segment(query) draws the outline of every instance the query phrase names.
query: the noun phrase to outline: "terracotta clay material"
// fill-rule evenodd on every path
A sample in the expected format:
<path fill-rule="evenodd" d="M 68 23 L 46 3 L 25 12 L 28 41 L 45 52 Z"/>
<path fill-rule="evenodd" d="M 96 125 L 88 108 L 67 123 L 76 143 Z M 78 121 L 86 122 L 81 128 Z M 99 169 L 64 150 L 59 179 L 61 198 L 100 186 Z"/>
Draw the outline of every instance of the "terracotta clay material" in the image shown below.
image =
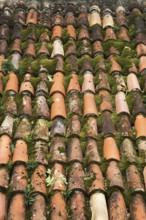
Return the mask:
<path fill-rule="evenodd" d="M 94 94 L 90 93 L 86 93 L 85 95 L 84 93 L 84 116 L 90 115 L 94 115 L 96 116 L 98 115 L 97 106 L 96 108 L 95 98 Z"/>
<path fill-rule="evenodd" d="M 17 139 L 23 139 L 23 137 L 28 137 L 31 133 L 31 125 L 28 119 L 27 118 L 23 118 L 20 122 L 16 130 L 14 138 Z"/>
<path fill-rule="evenodd" d="M 89 40 L 85 39 L 81 41 L 83 42 L 82 43 L 80 47 L 79 46 L 78 55 L 80 57 L 86 55 L 90 57 L 92 57 L 92 48 L 90 43 Z"/>
<path fill-rule="evenodd" d="M 110 93 L 110 86 L 108 81 L 107 74 L 103 72 L 99 72 L 99 76 L 98 80 L 99 78 L 99 83 L 97 84 L 96 89 L 97 91 L 102 90 L 108 90 Z"/>
<path fill-rule="evenodd" d="M 109 61 L 110 61 L 112 65 L 110 71 L 110 73 L 121 72 L 121 70 L 122 70 L 120 65 L 118 64 L 113 56 L 111 56 L 109 57 Z"/>
<path fill-rule="evenodd" d="M 85 197 L 83 193 L 84 192 L 76 191 L 75 191 L 72 196 L 71 195 L 70 202 L 71 216 L 72 220 L 86 220 L 85 213 Z"/>
<path fill-rule="evenodd" d="M 85 155 L 88 159 L 88 164 L 91 163 L 100 163 L 101 161 L 101 159 L 98 151 L 98 147 L 95 140 L 93 139 L 88 139 L 87 142 L 86 152 Z"/>
<path fill-rule="evenodd" d="M 65 49 L 65 57 L 67 57 L 71 55 L 76 55 L 77 53 L 77 48 L 75 42 L 72 40 L 68 41 L 69 46 L 68 44 L 64 49 Z"/>
<path fill-rule="evenodd" d="M 91 34 L 92 42 L 97 41 L 101 41 L 102 42 L 103 41 L 103 37 L 101 31 L 101 30 L 98 26 L 94 26 L 94 28 L 93 26 L 91 31 L 93 32 Z"/>
<path fill-rule="evenodd" d="M 82 107 L 81 109 L 79 94 L 75 92 L 73 93 L 71 93 L 68 100 L 69 111 L 73 113 L 75 113 L 79 115 L 82 115 Z"/>
<path fill-rule="evenodd" d="M 141 93 L 137 91 L 137 92 L 134 93 L 134 98 L 133 113 L 132 111 L 133 115 L 137 115 L 141 113 L 141 114 L 145 115 L 146 113 L 145 104 L 144 106 L 143 99 Z"/>
<path fill-rule="evenodd" d="M 83 178 L 84 177 L 84 173 L 83 168 L 81 163 L 75 162 L 74 162 L 71 167 L 69 174 L 69 180 L 68 189 L 73 191 L 76 190 L 80 190 L 84 192 L 85 190 Z"/>
<path fill-rule="evenodd" d="M 74 39 L 75 41 L 76 39 L 76 34 L 75 29 L 73 25 L 67 25 L 66 29 L 67 27 L 67 31 L 70 36 L 70 38 Z"/>
<path fill-rule="evenodd" d="M 39 41 L 42 42 L 46 42 L 46 43 L 50 41 L 50 38 L 46 29 L 40 36 Z"/>
<path fill-rule="evenodd" d="M 9 174 L 8 169 L 2 166 L 0 168 L 0 188 L 3 189 L 7 189 L 9 184 Z"/>
<path fill-rule="evenodd" d="M 129 73 L 136 73 L 134 74 L 138 75 L 138 70 L 135 64 L 133 62 L 132 65 L 128 70 Z"/>
<path fill-rule="evenodd" d="M 65 16 L 65 21 L 66 25 L 71 25 L 75 26 L 76 25 L 76 21 L 75 18 L 74 13 L 69 11 Z"/>
<path fill-rule="evenodd" d="M 42 42 L 42 43 L 39 50 L 37 52 L 38 55 L 45 55 L 49 57 L 50 55 L 50 53 L 47 47 L 47 43 L 46 42 Z"/>
<path fill-rule="evenodd" d="M 31 177 L 31 184 L 33 188 L 33 192 L 38 192 L 44 194 L 42 195 L 46 195 L 47 191 L 46 186 L 46 168 L 42 165 L 38 165 L 34 172 L 33 173 Z"/>
<path fill-rule="evenodd" d="M 121 155 L 126 158 L 128 158 L 126 159 L 130 162 L 135 162 L 136 158 L 134 150 L 134 148 L 133 144 L 131 140 L 127 138 L 125 138 L 122 143 L 121 146 Z"/>
<path fill-rule="evenodd" d="M 10 205 L 8 214 L 7 219 L 9 220 L 13 219 L 14 220 L 20 219 L 23 220 L 27 219 L 25 217 L 26 212 L 25 207 L 25 199 L 23 194 L 16 194 L 12 199 Z"/>
<path fill-rule="evenodd" d="M 137 144 L 138 146 L 138 150 L 141 155 L 144 155 L 142 154 L 146 155 L 146 141 L 142 139 L 140 141 L 139 139 Z M 143 160 L 146 161 L 146 159 Z"/>
<path fill-rule="evenodd" d="M 18 79 L 16 75 L 17 74 L 15 74 L 12 72 L 10 72 L 9 76 L 9 80 L 8 81 L 5 88 L 5 91 L 15 91 L 13 92 L 18 93 L 18 88 L 19 84 Z"/>
<path fill-rule="evenodd" d="M 108 217 L 108 213 L 106 201 L 105 196 L 104 194 L 100 192 L 95 192 L 97 193 L 93 193 L 90 197 L 90 204 L 92 216 L 91 219 L 102 219 L 106 220 L 110 219 Z M 101 205 L 98 205 L 99 204 Z"/>
<path fill-rule="evenodd" d="M 28 174 L 27 175 L 26 167 L 23 165 L 16 165 L 13 170 L 10 185 L 11 183 L 13 187 L 13 191 L 18 192 L 24 192 L 26 190 Z"/>
<path fill-rule="evenodd" d="M 101 130 L 102 128 L 102 133 L 105 137 L 111 135 L 113 135 L 115 132 L 115 127 L 113 122 L 111 113 L 108 111 L 104 111 L 103 114 L 102 120 L 102 124 L 101 128 L 102 126 Z"/>
<path fill-rule="evenodd" d="M 82 64 L 81 69 L 81 73 L 86 73 L 84 72 L 88 71 L 92 73 L 93 73 L 93 67 L 90 59 L 85 59 Z M 88 53 L 88 55 L 89 55 L 89 54 Z"/>
<path fill-rule="evenodd" d="M 40 120 L 39 118 L 36 122 L 33 133 L 34 138 L 35 142 L 37 140 L 48 141 L 49 139 L 48 123 L 48 121 L 42 118 Z"/>
<path fill-rule="evenodd" d="M 32 24 L 31 23 L 36 25 L 37 23 L 38 12 L 36 10 L 32 9 L 28 12 L 27 16 L 26 21 L 27 26 L 28 24 Z"/>
<path fill-rule="evenodd" d="M 20 68 L 19 67 L 19 63 L 21 58 L 21 56 L 18 52 L 14 52 L 12 55 L 11 64 L 12 62 L 12 64 L 15 68 L 16 69 Z"/>
<path fill-rule="evenodd" d="M 37 220 L 41 219 L 42 220 L 46 220 L 46 209 L 45 211 L 46 207 L 46 203 L 45 199 L 41 194 L 40 196 L 39 194 L 35 196 L 34 199 L 33 203 L 31 207 L 31 214 L 32 212 L 31 216 L 31 220 Z"/>
<path fill-rule="evenodd" d="M 93 75 L 90 73 L 85 73 L 84 76 L 84 80 L 82 86 L 82 92 L 84 93 L 88 91 L 95 93 L 95 89 L 93 79 Z"/>
<path fill-rule="evenodd" d="M 77 19 L 78 26 L 80 26 L 84 25 L 88 27 L 89 25 L 87 14 L 86 12 L 82 12 L 80 13 L 79 14 L 79 15 Z"/>
<path fill-rule="evenodd" d="M 117 90 L 118 92 L 123 91 L 125 92 L 127 88 L 127 87 L 124 80 L 123 76 L 118 74 L 115 74 L 114 76 L 115 82 L 116 80 L 116 84 Z"/>
<path fill-rule="evenodd" d="M 25 74 L 24 77 L 24 81 L 31 81 L 31 72 L 29 72 Z"/>
<path fill-rule="evenodd" d="M 17 25 L 17 23 L 20 24 L 25 25 L 26 15 L 24 10 L 22 9 L 21 11 L 18 7 L 18 9 L 16 9 L 14 16 L 14 21 Z"/>
<path fill-rule="evenodd" d="M 113 192 L 112 193 L 108 201 L 109 207 L 109 213 L 110 219 L 115 220 L 125 220 L 129 219 L 127 217 L 127 213 L 126 206 L 122 193 L 118 190 L 117 190 Z"/>
<path fill-rule="evenodd" d="M 15 146 L 13 156 L 13 160 L 12 158 L 13 163 L 20 161 L 22 162 L 26 162 L 28 161 L 28 157 L 27 146 L 26 142 L 22 140 L 17 140 Z"/>
<path fill-rule="evenodd" d="M 127 137 L 131 136 L 131 125 L 129 116 L 125 114 L 121 114 L 119 117 L 120 120 L 119 121 L 118 126 L 117 124 L 118 128 L 117 130 L 123 135 L 121 136 L 126 136 Z"/>
<path fill-rule="evenodd" d="M 0 219 L 4 220 L 5 218 L 6 220 L 7 210 L 7 202 L 6 195 L 1 192 L 0 193 L 0 205 L 1 203 L 0 208 Z"/>
<path fill-rule="evenodd" d="M 27 92 L 30 93 L 33 97 L 34 93 L 34 89 L 31 83 L 32 82 L 22 82 L 20 87 L 20 91 L 18 92 L 23 93 Z"/>
<path fill-rule="evenodd" d="M 57 25 L 63 26 L 63 16 L 58 12 L 52 15 L 52 26 L 55 27 L 53 26 Z"/>
<path fill-rule="evenodd" d="M 31 30 L 28 34 L 26 38 L 26 39 L 29 45 L 30 42 L 30 48 L 28 44 L 28 46 L 29 50 L 27 51 L 31 53 L 30 54 L 34 55 L 33 54 L 35 55 L 35 45 L 34 44 L 36 40 L 37 42 L 36 34 L 34 26 L 33 26 Z"/>
<path fill-rule="evenodd" d="M 27 95 L 23 95 L 22 101 L 22 105 L 23 107 L 21 113 L 22 114 L 31 116 L 32 114 L 32 102 L 31 97 Z"/>
<path fill-rule="evenodd" d="M 78 73 L 79 70 L 78 65 L 76 58 L 77 57 L 73 54 L 67 57 L 68 58 L 68 62 L 69 62 L 71 66 L 70 67 L 70 71 L 72 71 L 76 73 Z"/>
<path fill-rule="evenodd" d="M 65 163 L 67 159 L 66 158 L 66 149 L 65 144 L 62 138 L 60 137 L 57 137 L 53 138 L 53 139 L 50 146 L 50 152 L 52 155 L 50 162 L 55 163 L 53 162 L 58 162 Z"/>
<path fill-rule="evenodd" d="M 56 93 L 52 95 L 53 102 L 51 106 L 51 119 L 53 119 L 58 116 L 60 116 L 64 118 L 66 118 L 66 112 L 65 103 L 63 95 L 59 93 Z"/>
<path fill-rule="evenodd" d="M 124 185 L 122 177 L 122 175 L 118 166 L 118 163 L 114 161 L 111 161 L 108 166 L 106 173 L 106 177 L 108 181 L 109 185 L 110 188 L 114 188 L 115 190 L 115 186 L 117 188 L 121 188 L 119 189 L 124 190 Z"/>
<path fill-rule="evenodd" d="M 56 92 L 59 92 L 63 94 L 64 96 L 65 94 L 65 90 L 63 85 L 63 81 L 64 75 L 60 72 L 56 72 L 53 77 L 53 84 L 50 91 L 50 95 L 51 95 Z"/>
<path fill-rule="evenodd" d="M 46 143 L 42 141 L 37 141 L 35 144 L 35 150 L 34 157 L 37 162 L 44 165 L 48 165 L 48 162 L 46 156 L 48 152 L 48 147 L 47 143 Z"/>
<path fill-rule="evenodd" d="M 103 47 L 102 46 L 101 41 L 94 41 L 92 45 L 93 55 L 94 56 L 100 53 L 105 53 L 103 51 Z"/>
<path fill-rule="evenodd" d="M 52 34 L 53 32 L 51 39 L 54 40 L 57 38 L 61 38 L 62 36 L 62 27 L 58 25 L 57 25 L 53 27 Z"/>
<path fill-rule="evenodd" d="M 90 12 L 89 17 L 89 21 L 90 27 L 95 26 L 93 25 L 97 25 L 101 26 L 102 25 L 101 18 L 99 12 L 98 12 L 95 10 L 94 10 Z"/>
<path fill-rule="evenodd" d="M 36 115 L 39 116 L 47 118 L 51 117 L 50 116 L 48 104 L 46 98 L 43 96 L 38 96 L 36 102 L 36 110 L 35 108 L 36 112 Z"/>
<path fill-rule="evenodd" d="M 0 131 L 1 136 L 3 134 L 7 134 L 11 137 L 12 137 L 13 129 L 14 119 L 11 115 L 7 114 L 4 119 L 2 123 L 1 122 Z"/>
<path fill-rule="evenodd" d="M 126 97 L 124 92 L 121 91 L 117 93 L 115 97 L 116 107 L 116 112 L 117 114 L 126 113 L 129 115 L 130 114 L 128 106 L 126 101 Z"/>
<path fill-rule="evenodd" d="M 72 79 L 71 77 L 70 81 L 67 91 L 68 93 L 72 91 L 72 90 L 76 90 L 76 91 L 80 92 L 80 86 L 78 80 L 78 76 L 77 75 L 73 73 L 72 75 Z"/>
<path fill-rule="evenodd" d="M 113 159 L 118 161 L 120 160 L 120 156 L 118 148 L 114 139 L 115 138 L 109 137 L 108 137 L 104 139 L 103 154 L 107 161 L 108 160 Z"/>
<path fill-rule="evenodd" d="M 114 24 L 112 16 L 110 13 L 108 13 L 104 15 L 103 20 L 103 28 L 105 28 L 112 27 L 113 29 L 114 25 Z"/>
<path fill-rule="evenodd" d="M 0 38 L 5 40 L 9 41 L 10 37 L 10 29 L 8 25 L 9 24 L 4 23 L 0 25 Z"/>
<path fill-rule="evenodd" d="M 125 41 L 130 42 L 130 39 L 128 35 L 128 31 L 127 28 L 123 27 L 121 27 L 119 32 L 118 37 L 119 38 Z"/>
<path fill-rule="evenodd" d="M 78 138 L 71 138 L 67 147 L 67 157 L 69 162 L 75 162 L 73 161 L 82 162 L 83 158 L 83 154 L 81 149 L 80 142 Z"/>
<path fill-rule="evenodd" d="M 64 57 L 64 50 L 62 41 L 58 38 L 54 40 L 53 45 L 53 50 L 51 56 L 51 58 L 55 57 L 60 56 Z M 56 68 L 57 70 L 57 67 Z"/>
<path fill-rule="evenodd" d="M 142 115 L 137 115 L 136 117 L 134 126 L 137 133 L 136 136 L 136 138 L 145 137 L 146 137 L 146 118 Z"/>
<path fill-rule="evenodd" d="M 45 10 L 45 11 L 42 12 L 42 18 L 41 22 L 44 27 L 51 29 L 51 24 L 52 26 L 51 21 L 51 16 L 50 12 Z"/>
<path fill-rule="evenodd" d="M 50 201 L 51 213 L 51 220 L 60 220 L 63 219 L 61 220 L 65 219 L 63 220 L 67 219 L 67 214 L 66 203 L 61 192 L 55 192 L 51 197 Z"/>
<path fill-rule="evenodd" d="M 5 104 L 6 106 L 6 112 L 12 114 L 13 115 L 17 115 L 17 107 L 14 96 L 8 96 Z"/>
<path fill-rule="evenodd" d="M 0 54 L 2 54 L 6 55 L 8 51 L 8 43 L 5 39 L 1 39 L 0 42 Z"/>
<path fill-rule="evenodd" d="M 103 176 L 101 171 L 98 165 L 96 164 L 90 164 L 89 167 L 89 174 L 91 174 L 91 173 L 95 176 L 93 181 L 92 182 L 91 186 L 89 187 L 88 192 L 90 194 L 96 191 L 96 190 L 105 191 L 104 182 Z"/>
<path fill-rule="evenodd" d="M 26 55 L 30 56 L 35 57 L 36 55 L 35 45 L 33 41 L 31 42 L 32 41 L 28 42 L 27 47 L 25 52 L 25 56 Z"/>
<path fill-rule="evenodd" d="M 22 53 L 21 48 L 21 39 L 15 39 L 12 46 L 11 51 L 20 53 L 21 54 Z"/>
<path fill-rule="evenodd" d="M 141 56 L 139 59 L 139 73 L 142 75 L 146 73 L 146 56 Z"/>
<path fill-rule="evenodd" d="M 145 27 L 144 20 L 138 16 L 136 16 L 134 21 L 135 29 L 135 33 L 136 35 L 142 32 L 145 32 L 143 31 Z"/>
<path fill-rule="evenodd" d="M 73 135 L 79 136 L 81 128 L 81 126 L 80 119 L 78 115 L 73 115 L 70 121 L 68 126 L 67 133 L 69 136 L 75 136 Z"/>
<path fill-rule="evenodd" d="M 5 59 L 6 58 L 2 55 L 0 55 L 0 72 L 2 72 L 2 65 Z"/>
<path fill-rule="evenodd" d="M 136 220 L 140 220 L 138 219 L 144 220 L 146 219 L 145 204 L 145 202 L 143 196 L 140 194 L 135 194 L 132 199 L 132 201 L 130 205 L 130 215 L 131 219 Z"/>
<path fill-rule="evenodd" d="M 139 90 L 140 92 L 141 89 L 136 75 L 132 73 L 128 74 L 127 79 L 127 83 L 129 93 L 131 91 Z"/>
<path fill-rule="evenodd" d="M 86 136 L 88 137 L 97 138 L 98 134 L 97 121 L 95 117 L 88 117 L 87 122 L 87 126 L 88 128 L 86 130 Z"/>
<path fill-rule="evenodd" d="M 127 170 L 126 173 L 127 180 L 128 184 L 132 191 L 133 192 L 138 192 L 136 191 L 140 192 L 138 191 L 144 192 L 144 186 L 141 179 L 140 174 L 136 166 L 134 165 L 130 165 Z"/>
<path fill-rule="evenodd" d="M 57 63 L 56 64 L 55 72 L 59 72 L 57 71 L 64 73 L 64 63 L 63 56 L 61 55 L 57 55 L 59 56 L 56 56 Z"/>
<path fill-rule="evenodd" d="M 136 51 L 137 55 L 138 58 L 142 56 L 146 56 L 146 45 L 142 44 L 138 44 L 136 47 Z"/>
<path fill-rule="evenodd" d="M 10 161 L 11 155 L 11 151 L 10 149 L 12 141 L 10 137 L 7 135 L 2 135 L 0 138 L 0 164 L 6 164 Z"/>
<path fill-rule="evenodd" d="M 119 55 L 119 51 L 113 46 L 112 45 L 109 49 L 109 56 L 112 55 Z"/>
<path fill-rule="evenodd" d="M 51 138 L 53 136 L 59 136 L 57 135 L 61 136 L 65 136 L 66 132 L 66 126 L 64 120 L 64 118 L 57 116 L 53 121 L 53 123 L 51 127 L 50 134 Z"/>
<path fill-rule="evenodd" d="M 60 191 L 65 191 L 66 189 L 66 179 L 64 170 L 63 165 L 59 164 L 60 163 L 55 163 L 52 168 L 51 173 L 51 178 L 55 179 L 54 180 L 50 187 L 49 191 L 51 191 L 49 192 L 57 190 Z"/>
<path fill-rule="evenodd" d="M 104 41 L 112 40 L 116 40 L 116 36 L 113 28 L 108 27 L 106 30 L 105 34 Z"/>
<path fill-rule="evenodd" d="M 146 45 L 146 38 L 145 33 L 138 33 L 135 37 L 135 41 L 136 45 L 142 43 Z"/>
<path fill-rule="evenodd" d="M 119 11 L 116 11 L 116 20 L 117 24 L 121 27 L 125 27 L 124 28 L 128 27 L 128 24 L 127 19 L 125 13 L 126 12 L 125 9 L 120 10 L 122 9 L 117 9 L 121 7 L 122 8 L 124 8 L 120 6 L 116 9 Z"/>
<path fill-rule="evenodd" d="M 36 95 L 40 94 L 38 95 L 45 93 L 43 94 L 48 95 L 48 86 L 45 80 L 42 80 L 37 84 Z"/>
<path fill-rule="evenodd" d="M 109 92 L 105 90 L 101 90 L 100 92 L 99 90 L 99 94 L 102 98 L 102 101 L 100 105 L 100 112 L 107 111 L 105 110 L 112 112 L 113 110 L 110 97 L 110 93 Z"/>
<path fill-rule="evenodd" d="M 87 27 L 86 26 L 82 26 L 79 32 L 78 40 L 82 40 L 85 39 L 90 40 L 90 39 Z"/>

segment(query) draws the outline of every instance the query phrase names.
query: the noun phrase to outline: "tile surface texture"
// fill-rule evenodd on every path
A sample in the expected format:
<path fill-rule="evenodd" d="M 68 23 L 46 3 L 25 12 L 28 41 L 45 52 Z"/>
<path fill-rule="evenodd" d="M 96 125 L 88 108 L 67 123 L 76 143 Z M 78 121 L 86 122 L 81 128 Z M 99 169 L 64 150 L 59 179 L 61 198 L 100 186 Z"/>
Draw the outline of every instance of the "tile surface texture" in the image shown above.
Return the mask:
<path fill-rule="evenodd" d="M 65 1 L 37 0 L 27 1 L 23 0 L 7 1 L 0 0 L 0 220 L 129 220 L 146 220 L 146 7 L 146 1 L 89 1 L 87 5 L 85 1 Z"/>

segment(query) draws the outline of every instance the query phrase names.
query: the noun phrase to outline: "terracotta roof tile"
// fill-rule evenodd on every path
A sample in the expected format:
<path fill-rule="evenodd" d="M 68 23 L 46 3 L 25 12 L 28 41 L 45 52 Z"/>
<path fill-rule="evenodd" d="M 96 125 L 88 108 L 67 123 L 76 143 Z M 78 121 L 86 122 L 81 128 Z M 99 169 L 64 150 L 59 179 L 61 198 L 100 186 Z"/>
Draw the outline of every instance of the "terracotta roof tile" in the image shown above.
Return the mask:
<path fill-rule="evenodd" d="M 123 196 L 121 192 L 117 190 L 118 191 L 114 191 L 111 195 L 108 202 L 109 204 L 109 213 L 110 219 L 115 220 L 118 218 L 120 220 L 124 219 L 126 220 L 127 218 L 127 213 L 126 206 Z"/>
<path fill-rule="evenodd" d="M 0 2 L 0 219 L 16 220 L 21 219 L 62 220 L 71 219 L 75 220 L 98 219 L 125 220 L 129 219 L 136 220 L 146 219 L 146 204 L 145 199 L 146 177 L 146 107 L 145 103 L 146 85 L 146 53 L 145 18 L 146 14 L 144 1 L 133 0 L 129 1 L 114 1 L 82 2 L 73 1 L 67 2 L 59 1 L 36 0 L 30 1 L 20 0 L 16 1 L 8 0 Z"/>
<path fill-rule="evenodd" d="M 21 165 L 16 165 L 13 170 L 10 183 L 13 187 L 13 192 L 25 192 L 25 190 L 27 185 L 28 179 L 27 181 L 28 175 L 26 169 L 26 167 L 25 166 L 20 164 Z"/>
<path fill-rule="evenodd" d="M 70 202 L 71 216 L 73 220 L 76 220 L 74 219 L 78 220 L 81 219 L 79 220 L 84 220 L 86 219 L 85 212 L 84 207 L 85 209 L 85 197 L 83 193 L 79 191 L 75 191 L 72 196 L 71 195 Z"/>

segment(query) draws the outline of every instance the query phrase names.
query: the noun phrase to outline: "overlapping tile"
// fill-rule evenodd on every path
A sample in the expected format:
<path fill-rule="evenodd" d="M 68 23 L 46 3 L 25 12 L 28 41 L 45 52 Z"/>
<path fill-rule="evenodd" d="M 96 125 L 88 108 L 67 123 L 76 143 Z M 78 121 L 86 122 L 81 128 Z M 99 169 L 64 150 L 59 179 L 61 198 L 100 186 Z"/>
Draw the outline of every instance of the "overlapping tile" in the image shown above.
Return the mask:
<path fill-rule="evenodd" d="M 130 1 L 129 6 L 117 4 L 114 9 L 108 6 L 104 7 L 97 3 L 93 4 L 63 3 L 44 1 L 40 2 L 36 1 L 26 2 L 22 0 L 15 3 L 11 1 L 1 2 L 0 37 L 0 91 L 1 97 L 0 116 L 0 219 L 34 219 L 44 219 L 59 220 L 64 219 L 82 220 L 89 219 L 120 220 L 125 219 L 142 220 L 146 219 L 146 205 L 145 201 L 146 179 L 146 109 L 145 102 L 146 80 L 145 74 L 146 66 L 145 8 L 140 7 L 137 1 Z"/>

